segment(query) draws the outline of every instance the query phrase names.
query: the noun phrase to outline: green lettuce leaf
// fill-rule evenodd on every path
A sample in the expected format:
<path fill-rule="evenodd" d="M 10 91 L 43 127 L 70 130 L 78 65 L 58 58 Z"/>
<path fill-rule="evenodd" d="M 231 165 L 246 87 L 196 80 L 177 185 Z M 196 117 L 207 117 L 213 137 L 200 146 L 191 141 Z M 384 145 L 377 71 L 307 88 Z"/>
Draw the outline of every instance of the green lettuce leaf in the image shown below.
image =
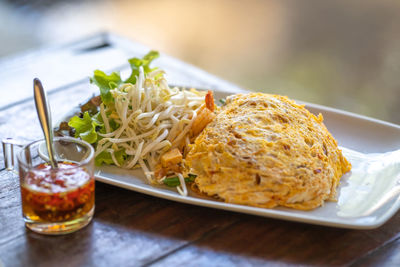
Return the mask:
<path fill-rule="evenodd" d="M 114 164 L 110 153 L 105 151 L 104 151 L 100 153 L 100 154 L 96 156 L 95 160 L 95 164 L 98 166 L 102 165 L 103 164 L 109 165 Z M 125 159 L 127 156 L 124 149 L 122 149 L 115 152 L 114 153 L 116 159 L 119 164 L 121 165 L 124 163 Z"/>
<path fill-rule="evenodd" d="M 128 60 L 131 66 L 132 72 L 130 76 L 125 82 L 126 83 L 130 83 L 135 84 L 136 82 L 136 78 L 139 74 L 139 67 L 142 66 L 145 73 L 152 71 L 152 70 L 149 66 L 151 62 L 155 59 L 159 57 L 159 52 L 155 51 L 150 51 L 149 53 L 145 55 L 142 59 L 136 58 L 132 58 Z"/>
<path fill-rule="evenodd" d="M 151 62 L 155 59 L 159 57 L 159 52 L 155 51 L 151 51 L 141 59 L 137 58 L 132 58 L 128 60 L 130 64 L 132 71 L 130 76 L 127 80 L 123 81 L 119 73 L 117 72 L 112 72 L 109 76 L 104 72 L 100 70 L 95 70 L 93 77 L 89 78 L 91 82 L 99 87 L 102 101 L 105 105 L 112 103 L 114 101 L 110 91 L 118 86 L 123 83 L 129 83 L 136 84 L 136 78 L 139 74 L 139 67 L 142 66 L 145 73 L 147 73 L 153 70 L 149 66 Z"/>
<path fill-rule="evenodd" d="M 91 144 L 96 142 L 97 140 L 96 126 L 101 126 L 98 122 L 98 121 L 92 119 L 87 111 L 83 114 L 83 117 L 81 118 L 77 116 L 72 117 L 68 123 L 69 126 L 74 128 L 75 130 L 75 138 L 79 137 L 83 140 Z"/>
<path fill-rule="evenodd" d="M 115 72 L 113 72 L 109 75 L 108 75 L 102 71 L 98 70 L 94 70 L 94 76 L 90 78 L 91 83 L 95 84 L 99 87 L 100 91 L 101 98 L 103 103 L 107 105 L 113 102 L 113 98 L 110 92 L 110 90 L 115 88 L 117 87 L 123 82 L 121 78 L 119 73 Z"/>

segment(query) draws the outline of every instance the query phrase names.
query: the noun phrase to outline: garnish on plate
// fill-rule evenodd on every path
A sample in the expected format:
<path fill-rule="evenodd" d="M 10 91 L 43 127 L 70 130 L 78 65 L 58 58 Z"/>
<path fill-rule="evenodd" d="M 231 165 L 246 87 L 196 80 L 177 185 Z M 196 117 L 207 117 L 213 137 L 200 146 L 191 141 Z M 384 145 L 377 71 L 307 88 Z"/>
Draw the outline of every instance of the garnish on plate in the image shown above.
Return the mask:
<path fill-rule="evenodd" d="M 193 89 L 182 89 L 175 87 L 171 88 L 168 84 L 163 70 L 149 67 L 153 60 L 159 57 L 159 52 L 151 51 L 141 59 L 137 58 L 129 59 L 132 74 L 124 80 L 118 72 L 107 73 L 97 69 L 89 81 L 99 87 L 100 95 L 92 98 L 81 106 L 81 113 L 69 119 L 68 125 L 72 130 L 67 128 L 65 123 L 59 126 L 58 133 L 67 132 L 92 144 L 95 148 L 95 165 L 110 164 L 127 169 L 141 168 L 150 183 L 165 184 L 166 177 L 175 176 L 181 176 L 184 169 L 182 165 L 182 157 L 187 151 L 190 143 L 215 116 L 214 111 L 214 101 L 212 91 L 204 92 Z M 173 182 L 177 185 L 179 193 L 188 194 L 184 183 Z M 176 153 L 164 163 L 160 166 L 161 157 L 172 153 Z"/>

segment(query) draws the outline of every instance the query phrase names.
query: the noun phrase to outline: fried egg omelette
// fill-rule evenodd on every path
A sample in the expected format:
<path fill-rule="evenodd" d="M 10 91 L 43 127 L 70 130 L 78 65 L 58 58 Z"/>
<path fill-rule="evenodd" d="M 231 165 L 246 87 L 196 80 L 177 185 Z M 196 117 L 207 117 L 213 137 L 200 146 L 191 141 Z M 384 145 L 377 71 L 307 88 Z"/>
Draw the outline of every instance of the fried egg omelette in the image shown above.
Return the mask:
<path fill-rule="evenodd" d="M 315 116 L 302 106 L 284 96 L 256 93 L 230 95 L 215 118 L 200 134 L 191 146 L 185 160 L 186 165 L 190 168 L 190 172 L 196 174 L 195 186 L 201 193 L 221 199 L 226 202 L 268 208 L 281 206 L 304 210 L 309 210 L 323 205 L 325 200 L 336 200 L 336 189 L 342 175 L 351 169 L 351 164 L 347 161 L 338 148 L 336 141 L 328 131 L 324 124 L 322 115 Z"/>

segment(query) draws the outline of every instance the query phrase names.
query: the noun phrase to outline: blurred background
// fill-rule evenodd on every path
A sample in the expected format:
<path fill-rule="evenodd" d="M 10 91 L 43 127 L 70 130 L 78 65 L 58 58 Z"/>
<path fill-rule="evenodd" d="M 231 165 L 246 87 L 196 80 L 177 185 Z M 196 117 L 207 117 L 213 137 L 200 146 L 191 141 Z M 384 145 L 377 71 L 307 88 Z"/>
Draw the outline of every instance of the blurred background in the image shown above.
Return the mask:
<path fill-rule="evenodd" d="M 85 0 L 81 1 L 45 0 L 2 0 L 0 4 L 0 59 L 30 49 L 74 41 L 100 31 L 110 31 L 146 45 L 197 66 L 247 89 L 287 95 L 297 99 L 343 109 L 400 124 L 400 1 L 394 0 L 325 1 L 313 0 L 292 1 L 286 0 L 267 1 L 257 0 L 240 1 L 236 0 L 149 0 L 145 1 L 111 0 Z"/>

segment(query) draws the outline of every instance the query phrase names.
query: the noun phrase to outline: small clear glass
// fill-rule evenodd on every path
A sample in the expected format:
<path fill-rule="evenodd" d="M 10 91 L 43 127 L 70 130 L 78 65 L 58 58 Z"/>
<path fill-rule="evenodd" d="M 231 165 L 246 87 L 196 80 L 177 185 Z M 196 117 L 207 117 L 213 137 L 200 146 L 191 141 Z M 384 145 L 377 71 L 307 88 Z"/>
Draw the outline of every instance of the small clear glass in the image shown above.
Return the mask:
<path fill-rule="evenodd" d="M 70 233 L 78 230 L 89 224 L 93 217 L 95 205 L 94 154 L 94 148 L 88 143 L 78 139 L 67 137 L 58 137 L 54 139 L 55 157 L 59 165 L 57 169 L 52 169 L 48 161 L 48 156 L 45 141 L 41 140 L 35 141 L 25 146 L 16 154 L 19 172 L 21 195 L 23 217 L 26 227 L 37 233 L 54 235 Z M 7 144 L 17 144 L 7 139 L 3 144 L 7 170 L 11 169 L 11 161 L 13 164 L 13 149 L 8 149 Z"/>

